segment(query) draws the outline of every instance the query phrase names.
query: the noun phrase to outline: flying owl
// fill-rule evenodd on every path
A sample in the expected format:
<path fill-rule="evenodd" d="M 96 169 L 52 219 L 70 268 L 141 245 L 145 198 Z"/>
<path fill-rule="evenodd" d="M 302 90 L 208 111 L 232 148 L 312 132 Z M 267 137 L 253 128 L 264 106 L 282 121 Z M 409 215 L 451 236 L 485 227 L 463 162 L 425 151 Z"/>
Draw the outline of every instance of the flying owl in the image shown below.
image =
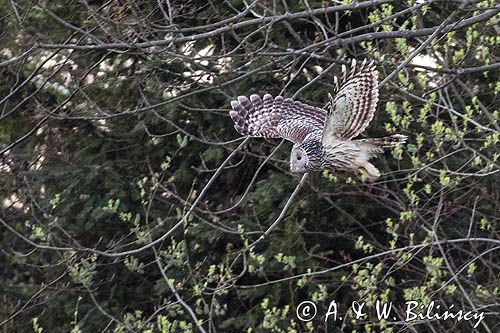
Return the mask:
<path fill-rule="evenodd" d="M 294 143 L 290 158 L 290 168 L 292 172 L 351 170 L 357 170 L 366 174 L 371 182 L 379 177 L 381 172 L 368 160 L 385 149 L 405 142 L 407 136 L 396 134 L 381 138 L 353 139 L 363 132 L 373 118 L 378 100 L 378 74 L 373 63 L 366 64 L 366 58 L 360 66 L 353 59 L 350 71 L 343 65 L 341 78 L 334 77 L 335 97 L 330 96 L 326 110 L 308 105 L 288 98 L 276 97 L 266 94 L 262 98 L 257 95 L 251 95 L 249 99 L 240 95 L 236 101 L 232 101 L 230 115 L 238 132 L 245 136 L 271 138 L 284 138 Z"/>

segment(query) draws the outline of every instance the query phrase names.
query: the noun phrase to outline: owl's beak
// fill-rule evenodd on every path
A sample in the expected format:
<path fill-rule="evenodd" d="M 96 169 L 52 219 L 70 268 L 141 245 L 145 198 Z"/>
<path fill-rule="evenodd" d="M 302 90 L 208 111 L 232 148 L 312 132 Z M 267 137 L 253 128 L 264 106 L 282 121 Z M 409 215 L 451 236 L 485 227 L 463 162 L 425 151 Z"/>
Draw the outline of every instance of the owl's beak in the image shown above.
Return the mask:
<path fill-rule="evenodd" d="M 294 166 L 290 166 L 290 171 L 293 173 L 298 173 L 305 172 L 305 169 L 300 167 Z"/>

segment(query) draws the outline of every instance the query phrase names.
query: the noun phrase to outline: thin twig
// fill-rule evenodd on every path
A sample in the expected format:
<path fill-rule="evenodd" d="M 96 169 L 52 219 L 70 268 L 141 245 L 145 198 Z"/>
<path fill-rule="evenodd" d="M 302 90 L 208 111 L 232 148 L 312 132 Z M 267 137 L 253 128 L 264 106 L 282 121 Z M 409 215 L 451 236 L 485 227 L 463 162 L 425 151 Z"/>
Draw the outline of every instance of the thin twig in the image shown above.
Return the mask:
<path fill-rule="evenodd" d="M 288 209 L 292 203 L 295 197 L 298 193 L 300 189 L 307 179 L 308 173 L 305 173 L 302 177 L 300 181 L 288 199 L 285 205 L 281 211 L 278 217 L 264 233 L 255 241 L 243 249 L 243 251 L 251 251 L 256 245 L 258 243 L 268 236 L 278 225 L 283 219 Z"/>

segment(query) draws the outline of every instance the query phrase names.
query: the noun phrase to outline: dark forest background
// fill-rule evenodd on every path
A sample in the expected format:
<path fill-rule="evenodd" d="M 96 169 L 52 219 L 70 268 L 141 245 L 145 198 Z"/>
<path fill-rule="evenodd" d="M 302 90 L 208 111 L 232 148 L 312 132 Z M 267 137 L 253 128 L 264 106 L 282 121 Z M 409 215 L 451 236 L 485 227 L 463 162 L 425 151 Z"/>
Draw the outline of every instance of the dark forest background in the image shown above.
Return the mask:
<path fill-rule="evenodd" d="M 476 331 L 498 332 L 500 323 L 499 214 L 500 189 L 499 144 L 500 5 L 494 1 L 372 1 L 266 0 L 50 1 L 0 0 L 0 332 L 444 332 L 471 332 L 474 322 L 450 320 L 404 321 L 404 301 L 412 300 L 486 314 Z M 363 183 L 354 173 L 313 173 L 304 178 L 289 171 L 290 142 L 258 139 L 243 140 L 234 129 L 229 115 L 230 101 L 240 95 L 272 93 L 323 107 L 333 89 L 333 77 L 354 58 L 374 60 L 382 82 L 377 113 L 364 135 L 376 137 L 398 132 L 409 136 L 407 145 L 388 151 L 373 162 L 384 174 L 375 183 Z M 316 302 L 319 315 L 309 323 L 298 320 L 297 307 L 304 299 Z M 393 319 L 378 321 L 373 307 L 376 300 L 393 301 Z M 330 301 L 336 300 L 344 320 L 323 322 Z M 354 300 L 367 303 L 368 316 L 355 321 L 350 306 Z"/>

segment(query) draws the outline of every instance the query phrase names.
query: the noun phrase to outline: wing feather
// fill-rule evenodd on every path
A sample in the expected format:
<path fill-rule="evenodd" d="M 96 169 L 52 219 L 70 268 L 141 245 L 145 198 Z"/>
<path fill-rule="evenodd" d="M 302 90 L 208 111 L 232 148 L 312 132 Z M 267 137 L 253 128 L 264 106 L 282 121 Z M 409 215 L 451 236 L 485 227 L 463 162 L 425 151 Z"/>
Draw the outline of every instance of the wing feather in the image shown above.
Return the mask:
<path fill-rule="evenodd" d="M 322 142 L 325 145 L 331 144 L 334 140 L 343 139 L 350 139 L 358 135 L 363 132 L 373 118 L 376 108 L 378 100 L 378 74 L 372 61 L 368 65 L 365 59 L 359 67 L 354 59 L 349 73 L 344 65 L 342 68 L 342 75 L 340 79 L 334 78 L 334 84 L 336 93 L 334 99 L 330 98 L 330 105 L 323 133 Z"/>
<path fill-rule="evenodd" d="M 235 128 L 240 134 L 248 136 L 270 138 L 284 138 L 295 143 L 303 140 L 307 135 L 317 132 L 320 138 L 323 129 L 327 111 L 288 98 L 286 99 L 280 96 L 274 98 L 269 94 L 265 94 L 262 99 L 259 95 L 251 95 L 249 99 L 243 96 L 239 96 L 236 100 L 232 101 L 231 105 L 233 109 L 230 113 Z"/>

